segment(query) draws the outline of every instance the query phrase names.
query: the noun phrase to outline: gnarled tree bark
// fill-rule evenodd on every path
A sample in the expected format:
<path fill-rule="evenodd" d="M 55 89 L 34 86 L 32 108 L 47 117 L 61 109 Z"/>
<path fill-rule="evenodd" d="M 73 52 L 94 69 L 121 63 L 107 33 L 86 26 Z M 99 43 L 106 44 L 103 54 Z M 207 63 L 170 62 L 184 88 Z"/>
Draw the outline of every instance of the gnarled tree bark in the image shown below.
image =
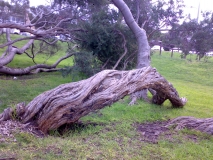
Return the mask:
<path fill-rule="evenodd" d="M 41 94 L 32 100 L 28 105 L 20 104 L 17 106 L 15 110 L 10 109 L 6 109 L 0 116 L 0 121 L 7 120 L 15 117 L 15 118 L 19 119 L 24 123 L 32 123 L 37 125 L 39 129 L 46 133 L 50 130 L 55 129 L 65 124 L 73 123 L 77 121 L 82 117 L 89 114 L 89 113 L 102 108 L 106 106 L 109 106 L 120 99 L 137 91 L 150 88 L 156 91 L 156 96 L 153 97 L 153 102 L 157 104 L 161 104 L 168 98 L 174 107 L 183 107 L 186 102 L 186 98 L 180 98 L 177 92 L 173 86 L 157 72 L 155 68 L 149 67 L 144 67 L 144 68 L 128 71 L 105 70 L 87 79 L 76 82 L 61 85 L 51 90 L 45 92 Z"/>

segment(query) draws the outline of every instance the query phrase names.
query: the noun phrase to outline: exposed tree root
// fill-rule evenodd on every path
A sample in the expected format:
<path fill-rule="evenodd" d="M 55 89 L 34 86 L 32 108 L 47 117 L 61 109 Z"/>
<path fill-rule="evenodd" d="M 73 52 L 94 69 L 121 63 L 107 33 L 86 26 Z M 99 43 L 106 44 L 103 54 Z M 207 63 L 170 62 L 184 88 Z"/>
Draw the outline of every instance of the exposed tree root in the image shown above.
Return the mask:
<path fill-rule="evenodd" d="M 213 135 L 213 118 L 210 118 L 200 119 L 192 117 L 182 116 L 183 117 L 179 117 L 174 119 L 168 123 L 166 127 L 169 127 L 174 126 L 175 128 L 175 129 L 179 130 L 185 128 L 198 130 L 202 132 L 205 132 L 209 134 Z"/>

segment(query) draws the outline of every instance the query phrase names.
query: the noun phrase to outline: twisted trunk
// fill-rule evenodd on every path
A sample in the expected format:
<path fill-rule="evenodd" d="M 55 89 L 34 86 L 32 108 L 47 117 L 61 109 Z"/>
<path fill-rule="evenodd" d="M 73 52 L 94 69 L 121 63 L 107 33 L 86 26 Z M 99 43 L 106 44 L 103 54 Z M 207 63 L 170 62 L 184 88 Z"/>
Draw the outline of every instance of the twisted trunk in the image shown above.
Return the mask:
<path fill-rule="evenodd" d="M 85 80 L 80 81 L 61 85 L 51 90 L 45 92 L 41 94 L 32 100 L 28 105 L 20 104 L 16 107 L 15 111 L 9 108 L 4 111 L 0 116 L 0 121 L 7 120 L 15 117 L 20 120 L 24 123 L 31 123 L 35 124 L 45 133 L 52 129 L 56 129 L 64 124 L 73 123 L 77 121 L 82 117 L 89 114 L 89 113 L 102 108 L 106 106 L 109 106 L 120 99 L 137 91 L 145 89 L 151 88 L 156 91 L 156 95 L 162 95 L 164 99 L 159 99 L 153 96 L 153 102 L 157 104 L 162 104 L 164 100 L 169 99 L 174 107 L 182 107 L 186 104 L 186 99 L 180 98 L 177 92 L 174 87 L 161 76 L 154 68 L 150 67 L 144 67 L 144 68 L 128 71 L 105 70 Z"/>

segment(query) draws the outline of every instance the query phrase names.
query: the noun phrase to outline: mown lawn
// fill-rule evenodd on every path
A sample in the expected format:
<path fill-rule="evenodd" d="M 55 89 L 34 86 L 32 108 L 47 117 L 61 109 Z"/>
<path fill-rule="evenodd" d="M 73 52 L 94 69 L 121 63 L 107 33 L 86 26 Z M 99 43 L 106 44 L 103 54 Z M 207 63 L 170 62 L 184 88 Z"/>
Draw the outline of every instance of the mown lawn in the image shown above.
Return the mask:
<path fill-rule="evenodd" d="M 174 134 L 171 139 L 160 138 L 159 143 L 152 143 L 146 142 L 141 139 L 142 135 L 138 132 L 135 124 L 157 121 L 162 121 L 174 118 L 180 116 L 193 116 L 199 118 L 212 117 L 213 109 L 213 57 L 206 61 L 197 62 L 194 55 L 185 60 L 181 59 L 178 53 L 174 54 L 174 58 L 170 58 L 170 53 L 164 52 L 161 56 L 156 53 L 152 56 L 152 66 L 156 68 L 167 80 L 171 82 L 178 91 L 180 96 L 187 97 L 188 101 L 185 107 L 181 109 L 172 108 L 169 102 L 165 102 L 163 106 L 154 105 L 139 101 L 137 105 L 132 106 L 128 106 L 128 97 L 123 100 L 101 110 L 96 113 L 92 113 L 80 120 L 85 124 L 89 124 L 82 127 L 75 127 L 75 129 L 69 130 L 63 135 L 59 135 L 57 131 L 53 131 L 50 135 L 44 138 L 38 138 L 26 133 L 15 133 L 17 141 L 9 143 L 0 143 L 0 158 L 14 157 L 17 159 L 72 159 L 108 159 L 125 159 L 142 160 L 140 159 L 155 160 L 159 159 L 166 160 L 178 160 L 182 159 L 193 160 L 209 160 L 213 159 L 213 137 L 202 133 L 185 129 Z M 27 76 L 22 76 L 15 80 L 8 76 L 0 76 L 0 111 L 9 106 L 12 106 L 21 101 L 30 102 L 35 96 L 60 84 L 71 82 L 72 77 L 62 77 L 60 73 L 40 73 L 42 74 Z M 19 57 L 13 63 L 21 66 L 22 62 L 27 63 L 25 58 Z M 64 65 L 71 64 L 73 60 L 65 60 Z M 195 136 L 196 140 L 188 137 Z"/>

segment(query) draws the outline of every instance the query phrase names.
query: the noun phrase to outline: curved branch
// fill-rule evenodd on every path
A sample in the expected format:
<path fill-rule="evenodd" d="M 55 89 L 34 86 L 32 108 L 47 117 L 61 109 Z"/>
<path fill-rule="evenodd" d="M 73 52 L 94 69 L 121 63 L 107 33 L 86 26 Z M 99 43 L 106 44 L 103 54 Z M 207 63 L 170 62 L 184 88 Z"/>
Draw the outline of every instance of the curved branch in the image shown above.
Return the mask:
<path fill-rule="evenodd" d="M 0 28 L 8 28 L 13 29 L 14 28 L 18 29 L 22 32 L 28 32 L 32 34 L 37 33 L 35 31 L 29 28 L 27 27 L 29 26 L 22 25 L 15 23 L 0 23 Z"/>
<path fill-rule="evenodd" d="M 135 50 L 134 52 L 129 55 L 124 62 L 123 69 L 124 70 L 126 70 L 127 64 L 134 59 L 136 52 Z"/>
<path fill-rule="evenodd" d="M 36 36 L 32 36 L 28 37 L 25 37 L 16 39 L 12 41 L 8 41 L 7 43 L 0 45 L 0 48 L 4 48 L 3 47 L 11 45 L 19 41 L 28 40 L 32 39 L 36 39 Z"/>
<path fill-rule="evenodd" d="M 12 75 L 19 75 L 30 74 L 32 70 L 39 69 L 37 68 L 49 69 L 56 68 L 59 63 L 64 60 L 74 55 L 75 54 L 77 53 L 73 53 L 71 54 L 67 54 L 66 56 L 62 57 L 59 59 L 52 65 L 38 64 L 31 66 L 21 69 L 10 68 L 6 66 L 2 66 L 2 68 L 0 65 L 0 73 Z"/>
<path fill-rule="evenodd" d="M 21 48 L 11 47 L 8 52 L 9 52 L 5 57 L 1 58 L 0 59 L 0 67 L 1 67 L 8 64 L 9 63 L 13 60 L 16 54 L 19 54 L 20 55 L 24 53 L 30 46 L 34 41 L 35 40 L 31 40 L 29 41 Z"/>
<path fill-rule="evenodd" d="M 124 53 L 122 55 L 118 60 L 115 65 L 114 64 L 113 70 L 116 69 L 121 60 L 122 60 L 127 53 L 126 40 L 125 36 L 118 30 L 117 30 L 120 35 L 122 36 L 123 42 L 122 46 L 124 49 Z"/>

